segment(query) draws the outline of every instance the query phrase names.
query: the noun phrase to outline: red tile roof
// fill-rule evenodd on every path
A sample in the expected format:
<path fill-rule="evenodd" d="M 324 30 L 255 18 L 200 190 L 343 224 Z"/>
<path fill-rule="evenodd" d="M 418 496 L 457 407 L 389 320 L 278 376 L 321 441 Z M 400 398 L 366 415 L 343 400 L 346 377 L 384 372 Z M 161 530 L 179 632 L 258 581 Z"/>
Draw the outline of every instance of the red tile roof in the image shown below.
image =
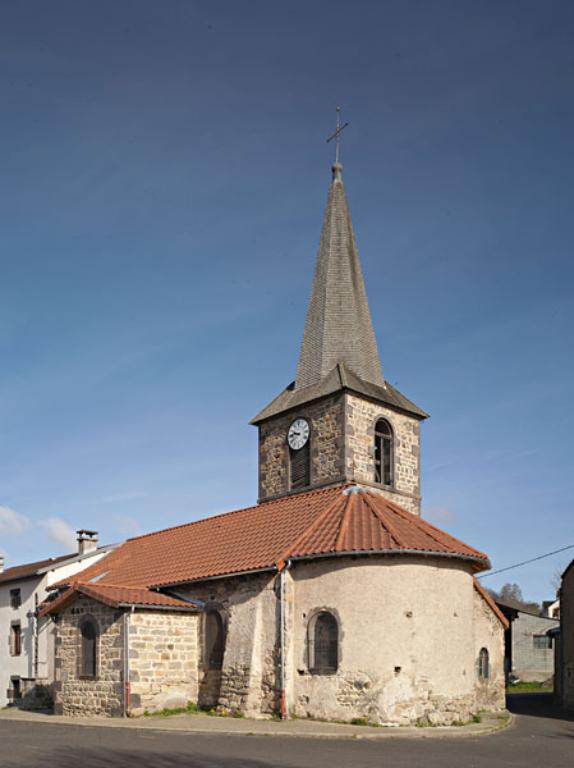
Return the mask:
<path fill-rule="evenodd" d="M 250 571 L 280 569 L 287 559 L 305 559 L 315 556 L 335 556 L 379 553 L 394 554 L 420 554 L 467 559 L 477 572 L 489 567 L 488 557 L 401 508 L 378 493 L 357 486 L 339 485 L 330 488 L 302 493 L 131 539 L 94 565 L 82 572 L 83 585 L 98 577 L 97 586 L 161 587 Z"/>
<path fill-rule="evenodd" d="M 481 585 L 477 578 L 473 579 L 474 587 L 479 594 L 485 601 L 506 629 L 510 626 L 509 622 L 496 603 L 488 591 Z"/>
<path fill-rule="evenodd" d="M 125 606 L 144 606 L 152 608 L 167 608 L 184 609 L 189 611 L 198 610 L 199 606 L 177 598 L 145 588 L 138 588 L 119 586 L 95 584 L 87 584 L 83 582 L 75 582 L 52 602 L 45 602 L 40 611 L 40 615 L 44 615 L 57 612 L 65 607 L 79 595 L 83 595 L 114 608 Z"/>

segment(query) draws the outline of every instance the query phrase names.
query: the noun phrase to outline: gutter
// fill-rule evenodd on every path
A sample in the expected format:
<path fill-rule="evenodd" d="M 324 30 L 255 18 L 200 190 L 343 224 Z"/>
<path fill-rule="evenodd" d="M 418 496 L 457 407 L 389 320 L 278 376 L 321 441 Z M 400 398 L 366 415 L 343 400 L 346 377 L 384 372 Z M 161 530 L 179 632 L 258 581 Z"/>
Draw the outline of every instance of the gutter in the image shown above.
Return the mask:
<path fill-rule="evenodd" d="M 136 608 L 153 611 L 154 610 L 165 611 L 188 612 L 192 609 L 184 606 L 157 605 L 141 603 L 117 603 L 117 607 L 125 609 L 131 609 L 135 610 Z M 116 607 L 116 605 L 112 605 L 111 607 Z"/>
<path fill-rule="evenodd" d="M 490 567 L 490 561 L 471 555 L 465 555 L 461 553 L 452 553 L 429 550 L 423 550 L 407 548 L 399 549 L 386 549 L 335 551 L 331 552 L 296 556 L 292 556 L 290 560 L 295 561 L 299 561 L 339 557 L 344 556 L 361 557 L 375 555 L 408 555 L 428 557 L 435 557 L 467 561 L 475 563 L 479 563 L 486 566 L 485 571 Z"/>

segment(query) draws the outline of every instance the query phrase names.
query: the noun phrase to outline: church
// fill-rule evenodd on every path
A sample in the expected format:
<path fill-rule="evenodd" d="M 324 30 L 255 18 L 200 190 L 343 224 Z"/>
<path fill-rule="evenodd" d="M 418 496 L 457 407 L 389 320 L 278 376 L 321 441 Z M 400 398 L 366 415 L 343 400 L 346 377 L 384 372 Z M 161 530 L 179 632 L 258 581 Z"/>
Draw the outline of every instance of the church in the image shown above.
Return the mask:
<path fill-rule="evenodd" d="M 420 428 L 428 414 L 389 383 L 382 370 L 342 176 L 342 165 L 334 163 L 296 379 L 252 420 L 259 432 L 259 497 L 256 505 L 131 539 L 71 580 L 58 583 L 41 614 L 56 625 L 54 705 L 57 714 L 132 716 L 193 702 L 199 707 L 254 717 L 291 716 L 347 721 L 358 719 L 377 725 L 444 724 L 468 721 L 476 711 L 504 709 L 504 632 L 507 621 L 474 576 L 490 567 L 488 556 L 421 519 Z"/>

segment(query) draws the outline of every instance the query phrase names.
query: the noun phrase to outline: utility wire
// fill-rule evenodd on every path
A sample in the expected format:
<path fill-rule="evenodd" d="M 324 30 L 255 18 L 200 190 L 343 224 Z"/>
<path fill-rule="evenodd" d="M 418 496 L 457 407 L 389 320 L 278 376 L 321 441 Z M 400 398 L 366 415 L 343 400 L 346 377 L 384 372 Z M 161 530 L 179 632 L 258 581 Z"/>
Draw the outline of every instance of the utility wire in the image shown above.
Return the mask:
<path fill-rule="evenodd" d="M 484 578 L 520 567 L 533 562 L 538 561 L 543 559 L 565 551 L 574 548 L 574 544 L 572 544 L 562 548 L 521 562 L 516 564 L 492 571 L 477 576 L 478 579 Z"/>

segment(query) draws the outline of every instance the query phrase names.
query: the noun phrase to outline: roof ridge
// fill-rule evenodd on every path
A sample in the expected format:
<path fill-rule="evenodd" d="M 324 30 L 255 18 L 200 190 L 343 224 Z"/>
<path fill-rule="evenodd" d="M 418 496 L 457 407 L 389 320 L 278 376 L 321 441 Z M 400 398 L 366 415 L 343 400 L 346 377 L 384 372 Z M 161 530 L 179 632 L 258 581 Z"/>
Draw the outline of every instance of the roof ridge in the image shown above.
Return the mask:
<path fill-rule="evenodd" d="M 150 532 L 126 539 L 124 543 L 136 541 L 160 534 L 196 525 L 207 521 L 225 517 L 243 512 L 277 504 L 293 498 L 293 496 L 304 497 L 325 493 L 350 484 L 345 482 L 321 488 L 318 488 L 296 494 L 284 496 L 268 500 L 246 507 L 230 510 L 226 512 L 218 513 L 180 524 L 155 531 Z"/>
<path fill-rule="evenodd" d="M 356 498 L 357 494 L 353 493 L 354 494 L 348 494 L 346 502 L 345 509 L 335 544 L 335 551 L 339 551 L 342 547 L 343 541 L 349 527 L 351 518 L 356 506 Z"/>
<path fill-rule="evenodd" d="M 440 536 L 446 537 L 452 541 L 462 545 L 467 549 L 472 550 L 486 560 L 488 560 L 487 555 L 481 551 L 471 546 L 466 544 L 460 539 L 441 529 L 419 516 L 415 516 L 411 513 L 404 509 L 394 502 L 387 500 L 387 503 L 391 505 L 404 519 L 409 521 L 413 518 L 424 528 L 431 539 L 444 546 L 444 542 L 440 541 Z"/>
<path fill-rule="evenodd" d="M 365 492 L 365 503 L 391 537 L 400 548 L 402 545 L 400 537 L 392 523 L 383 518 L 382 514 L 371 501 L 369 492 Z M 373 498 L 374 494 L 372 494 Z"/>
<path fill-rule="evenodd" d="M 301 534 L 290 546 L 286 548 L 277 560 L 276 563 L 278 570 L 282 570 L 291 553 L 301 546 L 306 537 L 314 531 L 323 520 L 325 520 L 341 501 L 346 502 L 344 497 L 341 493 L 323 511 L 318 514 L 315 518 L 304 530 Z"/>

